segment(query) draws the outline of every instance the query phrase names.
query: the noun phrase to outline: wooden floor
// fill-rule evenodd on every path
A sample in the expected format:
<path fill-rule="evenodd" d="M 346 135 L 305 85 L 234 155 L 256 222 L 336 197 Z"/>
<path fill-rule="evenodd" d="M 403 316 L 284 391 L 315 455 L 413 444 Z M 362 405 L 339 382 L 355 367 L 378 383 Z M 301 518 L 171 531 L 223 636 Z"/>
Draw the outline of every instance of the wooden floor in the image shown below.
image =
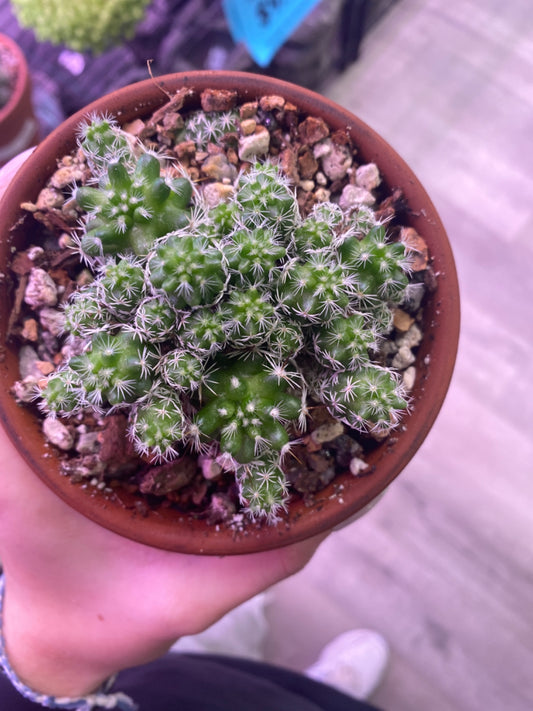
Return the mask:
<path fill-rule="evenodd" d="M 361 58 L 324 93 L 359 115 L 385 137 L 415 170 L 440 212 L 455 251 L 462 291 L 462 337 L 454 381 L 439 419 L 421 450 L 375 509 L 358 522 L 331 536 L 305 571 L 270 592 L 268 659 L 302 670 L 333 635 L 354 627 L 371 627 L 384 633 L 393 651 L 388 675 L 373 700 L 388 711 L 532 711 L 533 703 L 533 8 L 530 0 L 400 0 L 364 40 Z"/>

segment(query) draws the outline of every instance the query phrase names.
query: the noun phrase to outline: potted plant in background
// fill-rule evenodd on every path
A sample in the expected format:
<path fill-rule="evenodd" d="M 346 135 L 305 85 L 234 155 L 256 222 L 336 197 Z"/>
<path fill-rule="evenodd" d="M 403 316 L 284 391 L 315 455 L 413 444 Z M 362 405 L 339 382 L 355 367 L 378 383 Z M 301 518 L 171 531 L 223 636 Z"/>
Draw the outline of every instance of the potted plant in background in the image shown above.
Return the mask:
<path fill-rule="evenodd" d="M 190 552 L 237 553 L 283 545 L 339 523 L 368 505 L 400 472 L 427 434 L 443 401 L 453 367 L 458 337 L 457 282 L 448 242 L 431 202 L 414 176 L 387 144 L 356 118 L 316 94 L 276 80 L 239 73 L 198 72 L 145 82 L 118 91 L 73 117 L 42 144 L 16 178 L 1 207 L 6 261 L 13 246 L 22 255 L 13 268 L 21 277 L 13 311 L 3 315 L 3 333 L 10 339 L 23 302 L 35 309 L 38 338 L 58 340 L 57 300 L 67 301 L 65 329 L 75 337 L 64 347 L 41 347 L 42 394 L 48 413 L 75 416 L 70 427 L 47 416 L 52 439 L 65 453 L 75 449 L 73 434 L 95 444 L 88 459 L 100 462 L 90 473 L 72 469 L 72 457 L 50 452 L 35 414 L 17 405 L 8 387 L 18 380 L 19 343 L 7 342 L 1 403 L 3 422 L 34 470 L 75 507 L 113 530 L 157 546 Z M 417 370 L 409 407 L 398 378 L 388 367 L 407 346 Z M 411 286 L 426 279 L 423 336 L 406 346 L 407 332 L 415 333 L 422 313 L 409 287 L 409 260 L 419 263 Z M 111 422 L 122 427 L 112 441 L 111 469 L 122 456 L 121 474 L 100 468 Z M 74 236 L 78 253 L 63 249 L 47 254 L 52 235 L 63 248 Z M 229 510 L 233 489 L 251 517 Z M 36 225 L 31 213 L 46 225 L 36 248 Z M 36 450 L 23 445 L 28 429 L 35 433 Z M 314 479 L 313 491 L 300 488 L 305 474 Z M 76 182 L 75 198 L 65 200 L 67 186 Z M 117 129 L 108 116 L 116 116 L 127 131 Z M 81 151 L 75 151 L 82 121 Z M 392 431 L 404 409 L 402 426 Z M 90 270 L 80 268 L 79 252 Z M 427 288 L 436 270 L 439 278 Z"/>
<path fill-rule="evenodd" d="M 39 127 L 34 113 L 31 94 L 31 82 L 26 59 L 17 44 L 6 35 L 0 34 L 0 165 L 4 164 L 20 152 L 36 144 L 39 137 Z"/>

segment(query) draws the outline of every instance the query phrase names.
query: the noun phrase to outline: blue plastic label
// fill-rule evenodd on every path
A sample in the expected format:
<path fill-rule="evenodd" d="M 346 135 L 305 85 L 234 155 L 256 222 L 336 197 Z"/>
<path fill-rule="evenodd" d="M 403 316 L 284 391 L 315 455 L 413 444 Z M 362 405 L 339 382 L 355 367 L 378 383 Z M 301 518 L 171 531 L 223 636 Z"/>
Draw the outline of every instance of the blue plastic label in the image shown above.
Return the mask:
<path fill-rule="evenodd" d="M 300 24 L 306 16 L 320 0 L 223 0 L 223 5 L 230 31 L 235 42 L 244 42 L 251 56 L 259 66 L 264 67 L 268 65 L 277 51 Z"/>

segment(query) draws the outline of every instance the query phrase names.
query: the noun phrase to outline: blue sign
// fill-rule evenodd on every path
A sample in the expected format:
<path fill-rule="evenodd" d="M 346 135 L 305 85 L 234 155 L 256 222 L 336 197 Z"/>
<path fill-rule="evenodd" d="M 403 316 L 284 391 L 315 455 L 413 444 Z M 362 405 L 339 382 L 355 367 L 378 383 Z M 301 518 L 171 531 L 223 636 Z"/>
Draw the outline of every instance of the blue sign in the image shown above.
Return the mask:
<path fill-rule="evenodd" d="M 223 5 L 230 31 L 235 42 L 243 42 L 254 60 L 260 66 L 264 67 L 268 65 L 277 51 L 300 24 L 306 16 L 320 0 L 223 0 Z"/>

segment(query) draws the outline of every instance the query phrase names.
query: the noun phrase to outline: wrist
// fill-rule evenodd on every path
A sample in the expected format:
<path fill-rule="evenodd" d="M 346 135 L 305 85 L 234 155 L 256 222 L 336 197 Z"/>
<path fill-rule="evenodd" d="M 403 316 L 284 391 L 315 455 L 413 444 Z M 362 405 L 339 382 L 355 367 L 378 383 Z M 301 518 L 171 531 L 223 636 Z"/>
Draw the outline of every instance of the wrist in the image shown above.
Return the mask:
<path fill-rule="evenodd" d="M 115 670 L 99 663 L 95 665 L 89 657 L 83 653 L 83 642 L 79 645 L 80 653 L 72 653 L 68 640 L 62 641 L 62 633 L 43 609 L 24 603 L 11 589 L 11 585 L 7 587 L 4 580 L 0 584 L 0 590 L 3 594 L 0 603 L 1 626 L 0 631 L 0 647 L 4 657 L 4 665 L 22 685 L 30 688 L 39 695 L 61 697 L 83 697 L 101 689 L 110 676 L 114 674 Z"/>

